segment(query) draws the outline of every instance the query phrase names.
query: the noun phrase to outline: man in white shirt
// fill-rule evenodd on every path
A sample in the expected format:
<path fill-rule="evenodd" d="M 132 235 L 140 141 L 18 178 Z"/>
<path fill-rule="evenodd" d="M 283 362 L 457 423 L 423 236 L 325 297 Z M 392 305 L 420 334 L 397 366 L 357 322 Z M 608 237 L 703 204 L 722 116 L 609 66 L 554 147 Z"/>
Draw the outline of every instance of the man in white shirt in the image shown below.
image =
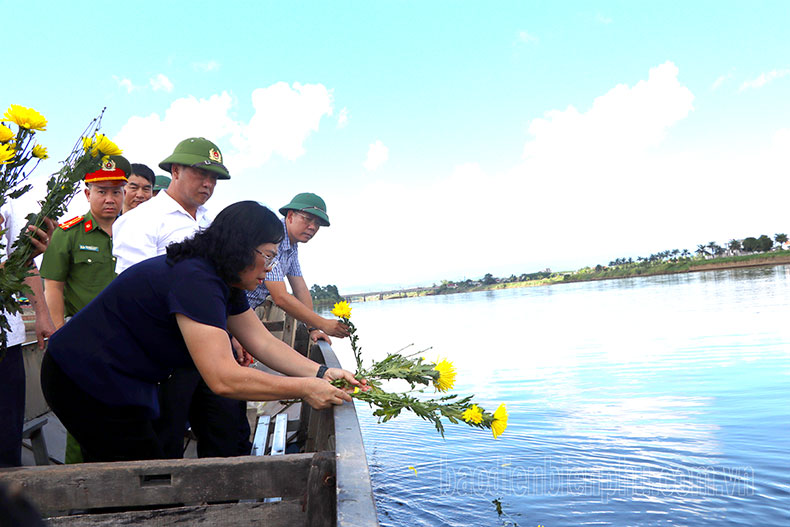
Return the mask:
<path fill-rule="evenodd" d="M 171 173 L 172 181 L 167 189 L 120 217 L 114 225 L 113 253 L 116 257 L 116 273 L 121 273 L 136 263 L 166 253 L 166 246 L 183 240 L 212 223 L 204 206 L 213 193 L 217 180 L 230 178 L 219 149 L 215 144 L 203 138 L 189 138 L 179 143 L 171 156 L 160 163 L 159 167 Z M 198 437 L 198 453 L 200 457 L 221 457 L 249 453 L 249 425 L 246 419 L 246 402 L 227 399 L 216 395 L 208 389 L 195 368 L 179 369 L 165 382 L 160 385 L 160 416 L 156 423 L 157 432 L 162 439 L 167 457 L 182 457 L 183 435 L 187 419 Z"/>
<path fill-rule="evenodd" d="M 231 179 L 228 171 L 221 162 L 221 154 L 216 145 L 203 138 L 191 138 L 180 142 L 173 153 L 158 166 L 172 173 L 172 181 L 168 189 L 123 215 L 116 221 L 114 227 L 113 253 L 116 257 L 116 273 L 120 273 L 140 261 L 164 254 L 168 244 L 181 241 L 211 224 L 204 205 L 211 196 L 218 179 Z"/>
<path fill-rule="evenodd" d="M 21 465 L 22 431 L 24 420 L 25 394 L 25 372 L 21 346 L 25 339 L 25 328 L 21 313 L 13 314 L 5 312 L 10 328 L 7 338 L 5 355 L 0 357 L 0 467 Z M 44 348 L 44 338 L 49 337 L 55 330 L 43 293 L 42 283 L 35 265 L 31 263 L 33 274 L 24 280 L 32 291 L 29 299 L 35 311 L 35 328 L 40 350 Z M 13 244 L 19 236 L 25 221 L 14 209 L 12 200 L 0 206 L 0 230 L 4 247 L 0 256 L 0 268 L 11 253 Z M 39 240 L 34 239 L 34 256 L 44 251 L 55 226 L 54 222 L 47 220 L 48 234 L 41 230 L 35 233 Z"/>

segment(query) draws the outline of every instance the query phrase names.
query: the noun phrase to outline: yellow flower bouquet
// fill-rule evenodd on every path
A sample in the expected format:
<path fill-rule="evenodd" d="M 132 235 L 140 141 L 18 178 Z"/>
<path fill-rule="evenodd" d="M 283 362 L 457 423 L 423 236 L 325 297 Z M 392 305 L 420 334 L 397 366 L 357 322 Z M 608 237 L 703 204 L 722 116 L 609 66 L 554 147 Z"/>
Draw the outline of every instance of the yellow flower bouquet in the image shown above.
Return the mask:
<path fill-rule="evenodd" d="M 0 119 L 0 207 L 8 198 L 17 199 L 33 187 L 25 182 L 41 160 L 49 157 L 47 149 L 36 142 L 36 132 L 46 131 L 47 119 L 34 109 L 12 104 Z M 120 154 L 120 150 L 113 142 L 98 132 L 104 110 L 92 120 L 67 158 L 61 164 L 61 168 L 47 181 L 47 196 L 39 202 L 40 212 L 27 216 L 28 224 L 42 229 L 45 217 L 56 219 L 63 215 L 70 200 L 79 191 L 80 183 L 86 174 L 100 168 L 104 156 Z M 7 333 L 10 329 L 4 310 L 14 315 L 20 311 L 17 296 L 29 293 L 24 281 L 29 274 L 28 264 L 33 250 L 28 229 L 24 228 L 14 245 L 14 249 L 0 272 L 0 360 L 4 354 L 7 342 Z M 5 248 L 0 240 L 0 250 Z M 10 127 L 17 127 L 16 132 Z"/>
<path fill-rule="evenodd" d="M 490 429 L 495 439 L 506 430 L 508 416 L 505 405 L 501 404 L 495 412 L 491 413 L 472 402 L 473 396 L 460 397 L 457 393 L 436 398 L 420 397 L 424 389 L 417 389 L 418 384 L 425 387 L 433 386 L 438 392 L 447 392 L 455 386 L 456 371 L 451 362 L 445 359 L 433 363 L 417 356 L 422 352 L 406 356 L 400 353 L 389 353 L 383 360 L 372 363 L 370 367 L 364 368 L 356 327 L 351 321 L 351 308 L 346 301 L 335 303 L 332 314 L 340 318 L 349 328 L 351 345 L 357 366 L 355 376 L 359 379 L 366 379 L 370 388 L 366 391 L 355 389 L 350 396 L 376 407 L 373 413 L 384 423 L 397 416 L 404 410 L 410 411 L 425 420 L 431 421 L 439 433 L 444 436 L 443 416 L 453 424 L 463 422 L 473 427 Z M 399 379 L 411 384 L 411 392 L 388 392 L 382 388 L 383 381 Z M 345 381 L 332 381 L 337 386 L 346 388 Z"/>

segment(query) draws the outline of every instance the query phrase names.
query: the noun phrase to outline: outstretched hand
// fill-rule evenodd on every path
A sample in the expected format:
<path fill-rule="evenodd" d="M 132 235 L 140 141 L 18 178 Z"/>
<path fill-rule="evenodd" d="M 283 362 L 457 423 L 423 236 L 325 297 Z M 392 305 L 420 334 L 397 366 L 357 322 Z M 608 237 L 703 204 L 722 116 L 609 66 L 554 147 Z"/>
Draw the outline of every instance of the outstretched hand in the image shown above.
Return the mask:
<path fill-rule="evenodd" d="M 344 391 L 335 387 L 326 380 L 313 377 L 304 379 L 307 384 L 305 396 L 303 398 L 311 407 L 318 410 L 327 408 L 333 405 L 339 405 L 352 400 L 350 396 Z"/>
<path fill-rule="evenodd" d="M 345 381 L 350 385 L 357 387 L 363 391 L 369 390 L 369 386 L 367 386 L 367 380 L 365 379 L 358 380 L 351 372 L 340 368 L 330 368 L 325 372 L 324 378 L 330 381 L 341 380 L 341 379 Z M 348 387 L 345 391 L 353 391 L 353 388 Z"/>
<path fill-rule="evenodd" d="M 333 337 L 343 338 L 348 337 L 350 333 L 348 325 L 343 324 L 340 320 L 335 319 L 333 320 L 325 320 L 325 322 L 321 328 L 325 333 Z"/>

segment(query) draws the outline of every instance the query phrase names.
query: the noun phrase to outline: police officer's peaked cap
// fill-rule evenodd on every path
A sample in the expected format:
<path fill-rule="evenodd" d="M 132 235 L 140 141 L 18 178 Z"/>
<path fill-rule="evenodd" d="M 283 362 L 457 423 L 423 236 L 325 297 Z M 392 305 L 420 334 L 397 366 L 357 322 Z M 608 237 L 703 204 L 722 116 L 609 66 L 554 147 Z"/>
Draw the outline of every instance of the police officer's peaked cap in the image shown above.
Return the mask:
<path fill-rule="evenodd" d="M 131 165 L 127 159 L 119 155 L 114 155 L 102 160 L 101 166 L 98 170 L 85 174 L 84 181 L 87 184 L 100 183 L 121 184 L 125 184 L 132 172 Z"/>
<path fill-rule="evenodd" d="M 159 167 L 171 173 L 171 167 L 174 163 L 196 168 L 201 168 L 216 173 L 218 179 L 230 179 L 230 175 L 227 169 L 223 164 L 222 155 L 218 147 L 210 141 L 204 138 L 190 138 L 180 142 L 175 148 L 173 153 L 159 164 Z"/>

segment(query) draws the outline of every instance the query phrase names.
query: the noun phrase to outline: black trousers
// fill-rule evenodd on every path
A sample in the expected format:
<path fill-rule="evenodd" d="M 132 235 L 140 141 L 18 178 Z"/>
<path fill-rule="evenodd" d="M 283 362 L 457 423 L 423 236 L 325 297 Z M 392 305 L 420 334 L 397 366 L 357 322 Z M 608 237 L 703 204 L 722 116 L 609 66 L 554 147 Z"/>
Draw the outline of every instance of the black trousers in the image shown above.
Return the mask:
<path fill-rule="evenodd" d="M 0 362 L 0 467 L 21 466 L 22 433 L 24 422 L 25 392 L 25 375 L 24 364 L 20 344 L 6 348 L 5 356 Z"/>
<path fill-rule="evenodd" d="M 81 445 L 85 462 L 110 461 L 122 461 L 164 458 L 164 452 L 161 441 L 155 432 L 146 408 L 131 406 L 109 406 L 86 393 L 66 375 L 50 355 L 46 354 L 42 362 L 41 375 L 42 389 L 48 404 L 63 424 Z"/>
<path fill-rule="evenodd" d="M 160 384 L 159 396 L 160 416 L 154 423 L 154 427 L 162 442 L 166 458 L 183 458 L 183 447 L 184 433 L 189 423 L 198 440 L 198 457 L 229 457 L 250 454 L 251 448 L 249 423 L 246 416 L 246 402 L 222 397 L 213 393 L 203 380 L 196 368 L 192 367 L 178 368 L 168 380 Z"/>

